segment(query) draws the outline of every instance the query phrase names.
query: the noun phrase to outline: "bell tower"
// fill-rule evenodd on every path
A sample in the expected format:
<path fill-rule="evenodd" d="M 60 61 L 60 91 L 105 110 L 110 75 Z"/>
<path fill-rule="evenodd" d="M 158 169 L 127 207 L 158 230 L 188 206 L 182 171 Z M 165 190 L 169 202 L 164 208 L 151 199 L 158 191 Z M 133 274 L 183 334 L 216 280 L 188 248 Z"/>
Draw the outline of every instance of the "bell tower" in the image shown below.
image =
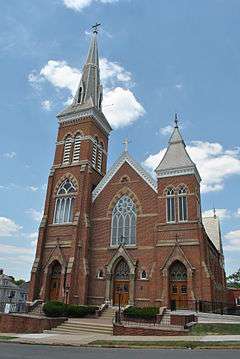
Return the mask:
<path fill-rule="evenodd" d="M 90 229 L 91 193 L 106 173 L 106 168 L 108 145 L 108 139 L 111 128 L 102 111 L 103 92 L 100 80 L 100 75 L 97 36 L 99 23 L 93 26 L 93 32 L 87 57 L 77 91 L 71 104 L 57 115 L 59 125 L 54 160 L 49 176 L 44 212 L 40 226 L 35 259 L 32 268 L 29 295 L 29 301 L 40 299 L 44 301 L 51 299 L 60 300 L 71 303 L 86 303 L 87 299 L 88 277 L 88 250 Z"/>

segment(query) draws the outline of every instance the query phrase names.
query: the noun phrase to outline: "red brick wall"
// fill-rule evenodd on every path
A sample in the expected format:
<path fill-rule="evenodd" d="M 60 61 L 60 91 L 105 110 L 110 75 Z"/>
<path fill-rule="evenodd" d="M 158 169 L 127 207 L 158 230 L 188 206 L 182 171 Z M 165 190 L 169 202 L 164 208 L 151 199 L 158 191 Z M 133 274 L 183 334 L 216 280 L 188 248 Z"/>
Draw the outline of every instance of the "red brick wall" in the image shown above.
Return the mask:
<path fill-rule="evenodd" d="M 188 332 L 183 330 L 184 331 L 174 331 L 166 330 L 155 328 L 131 327 L 127 327 L 123 325 L 115 324 L 113 324 L 113 335 L 119 335 L 138 336 L 136 335 L 145 336 L 176 336 L 188 335 Z"/>
<path fill-rule="evenodd" d="M 52 328 L 54 328 L 64 322 L 67 318 L 42 318 L 13 314 L 0 314 L 0 332 L 3 333 L 40 333 L 45 330 L 49 330 Z"/>

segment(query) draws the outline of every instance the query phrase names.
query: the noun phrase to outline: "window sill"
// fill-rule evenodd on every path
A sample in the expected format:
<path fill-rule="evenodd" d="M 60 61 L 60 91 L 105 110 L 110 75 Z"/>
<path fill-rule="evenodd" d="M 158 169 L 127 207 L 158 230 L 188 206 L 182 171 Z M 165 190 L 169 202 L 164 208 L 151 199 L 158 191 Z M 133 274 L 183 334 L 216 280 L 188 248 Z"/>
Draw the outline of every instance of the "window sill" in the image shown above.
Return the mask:
<path fill-rule="evenodd" d="M 137 248 L 137 245 L 133 244 L 134 245 L 127 244 L 129 245 L 123 245 L 124 248 L 133 249 Z M 111 248 L 109 249 L 115 249 L 119 248 L 120 244 L 118 245 L 112 245 L 108 246 Z"/>
<path fill-rule="evenodd" d="M 53 223 L 49 225 L 51 226 L 69 226 L 76 225 L 72 222 L 67 222 L 65 223 Z"/>

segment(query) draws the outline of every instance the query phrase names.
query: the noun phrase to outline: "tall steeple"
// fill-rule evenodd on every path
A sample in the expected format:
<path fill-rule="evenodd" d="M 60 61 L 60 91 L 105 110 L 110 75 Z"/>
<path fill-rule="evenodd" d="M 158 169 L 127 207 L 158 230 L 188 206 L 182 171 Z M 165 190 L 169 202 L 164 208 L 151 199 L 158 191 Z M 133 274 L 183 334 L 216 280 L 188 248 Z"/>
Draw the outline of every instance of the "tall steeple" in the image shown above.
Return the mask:
<path fill-rule="evenodd" d="M 59 118 L 59 122 L 64 122 L 71 119 L 72 120 L 77 118 L 79 119 L 86 116 L 86 115 L 94 117 L 98 124 L 104 129 L 107 134 L 111 131 L 111 127 L 107 120 L 102 112 L 102 108 L 103 90 L 100 80 L 100 75 L 99 60 L 97 38 L 98 30 L 98 26 L 101 24 L 97 24 L 92 27 L 93 31 L 88 53 L 85 64 L 82 71 L 82 75 L 80 80 L 79 85 L 71 105 L 66 108 L 60 113 L 56 116 Z"/>
<path fill-rule="evenodd" d="M 73 101 L 73 105 L 82 105 L 84 108 L 93 106 L 101 110 L 102 94 L 102 87 L 100 81 L 100 76 L 99 61 L 97 39 L 97 35 L 98 31 L 96 27 L 94 27 L 93 33 L 88 53 L 85 65 L 84 65 L 81 79 L 75 96 Z"/>
<path fill-rule="evenodd" d="M 168 147 L 166 152 L 160 163 L 155 171 L 158 178 L 178 176 L 183 175 L 194 174 L 200 183 L 201 179 L 195 164 L 191 159 L 189 155 L 186 150 L 186 146 L 179 129 L 177 115 L 175 115 L 175 125 L 169 141 Z"/>

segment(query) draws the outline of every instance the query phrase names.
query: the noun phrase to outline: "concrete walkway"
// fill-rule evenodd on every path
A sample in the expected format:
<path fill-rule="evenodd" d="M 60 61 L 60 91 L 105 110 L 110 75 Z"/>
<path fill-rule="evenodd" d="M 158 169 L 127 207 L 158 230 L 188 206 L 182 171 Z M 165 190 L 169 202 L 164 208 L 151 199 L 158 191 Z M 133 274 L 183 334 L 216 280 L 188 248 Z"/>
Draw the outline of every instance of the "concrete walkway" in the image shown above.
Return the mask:
<path fill-rule="evenodd" d="M 111 341 L 119 341 L 123 342 L 130 341 L 138 342 L 145 341 L 150 341 L 154 342 L 159 341 L 190 341 L 213 342 L 219 342 L 238 341 L 240 344 L 240 335 L 226 335 L 196 336 L 116 336 L 100 334 L 88 334 L 90 333 L 72 335 L 52 334 L 45 333 L 39 334 L 16 334 L 13 333 L 9 334 L 1 334 L 1 336 L 14 336 L 18 338 L 12 339 L 11 342 L 21 343 L 36 344 L 60 345 L 73 346 L 82 346 L 87 345 L 94 341 L 98 340 Z"/>

